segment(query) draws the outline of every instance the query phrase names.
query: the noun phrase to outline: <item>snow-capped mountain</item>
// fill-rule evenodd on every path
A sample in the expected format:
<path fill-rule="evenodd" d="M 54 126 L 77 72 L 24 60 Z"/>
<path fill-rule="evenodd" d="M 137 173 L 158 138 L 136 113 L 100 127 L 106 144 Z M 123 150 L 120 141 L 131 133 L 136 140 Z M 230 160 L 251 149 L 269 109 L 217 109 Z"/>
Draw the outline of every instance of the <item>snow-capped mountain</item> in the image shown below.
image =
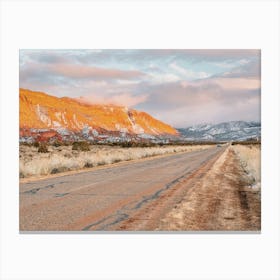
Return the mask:
<path fill-rule="evenodd" d="M 252 122 L 238 121 L 232 121 L 230 122 L 225 122 L 217 124 L 206 124 L 196 125 L 185 128 L 181 128 L 177 129 L 181 134 L 182 137 L 187 140 L 202 140 L 227 141 L 236 140 L 240 141 L 250 139 L 259 139 L 261 135 L 261 122 L 256 122 L 250 121 Z"/>
<path fill-rule="evenodd" d="M 36 92 L 24 89 L 20 89 L 20 141 L 30 141 L 34 140 L 42 141 L 56 138 L 60 140 L 75 140 L 79 139 L 98 140 L 111 139 L 112 141 L 129 138 L 137 137 L 141 139 L 151 139 L 159 137 L 174 136 L 179 135 L 178 131 L 169 125 L 162 122 L 154 118 L 147 113 L 128 108 L 123 106 L 94 104 L 83 103 L 82 100 L 66 97 L 60 98 L 40 92 Z"/>

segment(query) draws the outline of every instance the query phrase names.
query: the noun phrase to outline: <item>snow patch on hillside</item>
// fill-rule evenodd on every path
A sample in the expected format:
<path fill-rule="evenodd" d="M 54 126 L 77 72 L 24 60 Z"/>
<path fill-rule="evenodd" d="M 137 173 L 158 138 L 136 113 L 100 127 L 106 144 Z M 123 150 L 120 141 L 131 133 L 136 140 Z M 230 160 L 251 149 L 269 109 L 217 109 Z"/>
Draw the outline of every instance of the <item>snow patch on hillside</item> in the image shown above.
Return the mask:
<path fill-rule="evenodd" d="M 179 128 L 178 130 L 181 134 L 183 138 L 187 139 L 198 140 L 219 140 L 223 141 L 240 140 L 244 140 L 252 138 L 259 139 L 261 135 L 261 123 L 257 122 L 233 121 L 231 122 L 227 122 L 216 124 L 209 124 L 195 125 L 190 127 L 184 128 Z"/>
<path fill-rule="evenodd" d="M 46 108 L 41 107 L 38 103 L 35 108 L 35 111 L 39 119 L 49 127 L 51 126 L 52 122 L 47 113 L 47 112 Z"/>
<path fill-rule="evenodd" d="M 139 125 L 137 124 L 135 124 L 131 127 L 133 128 L 133 132 L 136 134 L 143 134 L 145 132 L 143 128 Z"/>

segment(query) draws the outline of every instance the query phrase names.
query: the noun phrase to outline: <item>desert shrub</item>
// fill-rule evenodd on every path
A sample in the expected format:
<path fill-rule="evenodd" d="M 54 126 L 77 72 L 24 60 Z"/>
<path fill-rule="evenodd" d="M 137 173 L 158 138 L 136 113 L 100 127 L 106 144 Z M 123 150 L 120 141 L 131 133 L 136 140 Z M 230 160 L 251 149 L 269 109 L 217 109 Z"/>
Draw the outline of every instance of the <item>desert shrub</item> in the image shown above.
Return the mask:
<path fill-rule="evenodd" d="M 57 140 L 55 141 L 51 144 L 55 147 L 59 147 L 63 145 L 64 144 L 60 141 Z"/>
<path fill-rule="evenodd" d="M 49 152 L 48 149 L 47 144 L 43 143 L 40 143 L 38 150 L 39 153 L 48 153 Z"/>
<path fill-rule="evenodd" d="M 92 168 L 93 166 L 93 164 L 89 162 L 86 162 L 84 166 L 84 168 Z"/>
<path fill-rule="evenodd" d="M 66 158 L 72 158 L 72 154 L 70 152 L 66 152 L 63 156 Z"/>
<path fill-rule="evenodd" d="M 88 151 L 90 151 L 90 146 L 88 142 L 82 141 L 84 142 L 74 142 L 72 145 L 72 150 Z"/>
<path fill-rule="evenodd" d="M 132 147 L 132 143 L 130 142 L 122 142 L 120 146 L 124 148 Z"/>
<path fill-rule="evenodd" d="M 260 141 L 254 140 L 247 140 L 245 141 L 234 141 L 230 144 L 233 145 L 246 145 L 244 146 L 251 145 L 260 145 L 261 143 Z"/>
<path fill-rule="evenodd" d="M 62 145 L 60 146 L 71 146 L 73 143 L 69 141 L 60 141 L 58 142 Z"/>
<path fill-rule="evenodd" d="M 25 146 L 30 147 L 34 144 L 33 143 L 25 142 L 21 142 L 20 141 L 19 146 Z"/>
<path fill-rule="evenodd" d="M 145 143 L 140 143 L 140 146 L 138 147 L 154 147 L 159 146 L 157 144 L 150 142 L 143 142 Z"/>
<path fill-rule="evenodd" d="M 112 144 L 111 142 L 111 146 L 121 146 L 121 144 L 117 142 L 113 142 Z"/>
<path fill-rule="evenodd" d="M 152 147 L 156 147 L 157 145 L 157 144 L 150 142 L 140 142 L 133 141 L 129 142 L 124 142 L 119 145 L 124 148 L 137 147 L 143 148 Z"/>
<path fill-rule="evenodd" d="M 63 172 L 69 171 L 69 168 L 68 168 L 64 166 L 60 166 L 62 167 L 54 168 L 52 169 L 50 173 L 53 174 L 55 174 Z"/>
<path fill-rule="evenodd" d="M 40 143 L 37 141 L 36 140 L 33 144 L 34 147 L 39 148 L 40 147 Z"/>

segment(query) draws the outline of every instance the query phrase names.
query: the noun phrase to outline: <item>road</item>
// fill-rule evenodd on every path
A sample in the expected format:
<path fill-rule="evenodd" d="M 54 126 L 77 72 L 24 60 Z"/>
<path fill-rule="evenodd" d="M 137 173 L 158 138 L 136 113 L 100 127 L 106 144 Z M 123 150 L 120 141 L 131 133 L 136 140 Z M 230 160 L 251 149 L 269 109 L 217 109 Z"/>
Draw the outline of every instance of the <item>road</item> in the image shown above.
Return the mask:
<path fill-rule="evenodd" d="M 226 146 L 197 151 L 182 153 L 133 162 L 128 162 L 85 172 L 44 179 L 20 184 L 20 231 L 113 231 L 117 230 L 128 231 L 150 231 L 156 228 L 161 217 L 167 213 L 186 196 L 192 185 L 192 180 L 196 180 L 205 174 L 213 164 L 222 154 L 225 150 Z"/>

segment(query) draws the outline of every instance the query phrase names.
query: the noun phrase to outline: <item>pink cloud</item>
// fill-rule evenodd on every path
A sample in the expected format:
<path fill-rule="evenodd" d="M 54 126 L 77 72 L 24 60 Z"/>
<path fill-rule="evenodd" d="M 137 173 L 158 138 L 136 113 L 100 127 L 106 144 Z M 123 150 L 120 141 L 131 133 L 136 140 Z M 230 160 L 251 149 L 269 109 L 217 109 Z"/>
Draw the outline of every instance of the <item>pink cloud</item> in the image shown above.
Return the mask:
<path fill-rule="evenodd" d="M 260 83 L 260 79 L 255 79 L 237 78 L 220 78 L 218 79 L 214 79 L 213 82 L 214 82 L 220 86 L 225 89 L 241 89 L 246 90 L 255 89 L 259 89 L 261 85 Z"/>
<path fill-rule="evenodd" d="M 146 101 L 148 97 L 148 95 L 134 96 L 128 93 L 121 93 L 123 94 L 119 94 L 112 96 L 106 96 L 96 95 L 84 96 L 76 99 L 81 102 L 89 104 L 106 104 L 106 105 L 110 104 L 120 106 L 132 107 L 137 105 Z"/>
<path fill-rule="evenodd" d="M 157 118 L 169 123 L 176 127 L 183 127 L 188 124 L 194 124 L 206 122 L 216 122 L 236 120 L 260 120 L 260 79 L 250 78 L 225 78 L 217 77 L 207 79 L 199 80 L 192 82 L 182 81 L 154 87 L 146 103 L 139 106 L 138 109 L 145 110 Z"/>
<path fill-rule="evenodd" d="M 220 77 L 218 78 L 213 78 L 202 80 L 197 81 L 189 84 L 196 85 L 202 85 L 206 86 L 211 84 L 216 85 L 226 90 L 244 90 L 259 89 L 261 85 L 260 79 L 252 78 L 253 79 L 247 78 L 226 78 Z"/>
<path fill-rule="evenodd" d="M 66 64 L 62 63 L 48 64 L 42 65 L 38 63 L 29 63 L 28 67 L 21 70 L 20 74 L 22 79 L 23 79 L 29 76 L 34 76 L 39 77 L 43 79 L 47 76 L 62 76 L 68 78 L 89 78 L 96 79 L 94 78 L 103 79 L 123 79 L 127 80 L 137 78 L 144 75 L 142 72 L 134 70 L 128 70 L 114 69 L 98 67 L 94 67 L 86 65 L 74 64 Z"/>
<path fill-rule="evenodd" d="M 253 90 L 260 89 L 261 85 L 260 70 L 260 62 L 256 60 L 247 62 L 227 72 L 220 74 L 204 79 L 197 80 L 190 83 L 189 84 L 195 86 L 200 86 L 215 85 L 222 88 L 224 90 Z M 182 86 L 187 86 L 188 84 L 182 82 Z"/>
<path fill-rule="evenodd" d="M 55 65 L 50 65 L 49 64 L 48 69 L 53 72 L 60 75 L 73 78 L 102 78 L 125 79 L 129 79 L 138 77 L 144 75 L 140 71 L 136 71 L 132 70 L 131 71 L 115 69 L 111 69 L 98 67 L 93 67 L 85 65 L 71 64 L 73 65 L 67 64 L 57 64 Z"/>

